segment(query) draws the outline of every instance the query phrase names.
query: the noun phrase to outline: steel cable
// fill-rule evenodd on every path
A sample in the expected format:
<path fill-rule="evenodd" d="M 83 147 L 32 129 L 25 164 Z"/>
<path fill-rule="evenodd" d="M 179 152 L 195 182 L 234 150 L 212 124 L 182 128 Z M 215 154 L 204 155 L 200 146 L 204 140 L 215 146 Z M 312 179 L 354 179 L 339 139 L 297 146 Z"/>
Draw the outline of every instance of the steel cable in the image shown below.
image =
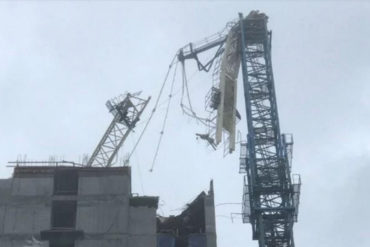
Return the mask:
<path fill-rule="evenodd" d="M 167 121 L 168 117 L 169 110 L 171 101 L 173 95 L 172 95 L 174 87 L 174 84 L 176 76 L 178 62 L 176 62 L 175 70 L 174 71 L 172 80 L 171 85 L 170 91 L 169 98 L 165 115 L 162 125 L 161 131 L 160 132 L 160 136 L 157 145 L 155 153 L 150 170 L 150 172 L 152 172 L 158 155 L 160 146 L 162 141 L 163 136 Z"/>
<path fill-rule="evenodd" d="M 141 133 L 127 159 L 129 161 L 132 155 L 135 151 L 143 136 L 156 111 L 156 109 L 159 103 L 159 101 L 162 95 L 164 87 L 165 87 L 168 77 L 177 57 L 177 53 L 176 53 L 172 60 L 170 64 L 163 82 L 157 98 L 153 109 L 152 110 L 151 114 L 144 127 Z M 176 62 L 177 64 L 177 61 Z"/>

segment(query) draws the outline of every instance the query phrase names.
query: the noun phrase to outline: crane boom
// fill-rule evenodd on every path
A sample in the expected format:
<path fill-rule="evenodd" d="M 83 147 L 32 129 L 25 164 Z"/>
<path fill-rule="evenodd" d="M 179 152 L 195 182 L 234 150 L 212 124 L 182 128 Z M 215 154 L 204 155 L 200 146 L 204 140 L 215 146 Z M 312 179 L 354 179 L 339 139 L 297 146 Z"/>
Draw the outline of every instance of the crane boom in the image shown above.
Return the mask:
<path fill-rule="evenodd" d="M 226 41 L 227 37 L 227 35 L 223 35 L 208 43 L 202 44 L 198 46 L 195 47 L 192 42 L 189 45 L 189 49 L 187 50 L 182 49 L 180 54 L 179 55 L 179 60 L 182 61 L 186 59 L 192 59 L 196 58 L 197 54 L 201 53 L 208 50 L 221 45 Z"/>
<path fill-rule="evenodd" d="M 118 151 L 123 144 L 129 134 L 133 129 L 139 120 L 142 113 L 149 102 L 150 98 L 144 99 L 137 97 L 137 94 L 129 94 L 107 101 L 106 105 L 114 117 L 108 128 L 101 139 L 87 163 L 87 166 L 100 166 L 107 167 L 112 166 L 114 157 L 115 157 Z"/>

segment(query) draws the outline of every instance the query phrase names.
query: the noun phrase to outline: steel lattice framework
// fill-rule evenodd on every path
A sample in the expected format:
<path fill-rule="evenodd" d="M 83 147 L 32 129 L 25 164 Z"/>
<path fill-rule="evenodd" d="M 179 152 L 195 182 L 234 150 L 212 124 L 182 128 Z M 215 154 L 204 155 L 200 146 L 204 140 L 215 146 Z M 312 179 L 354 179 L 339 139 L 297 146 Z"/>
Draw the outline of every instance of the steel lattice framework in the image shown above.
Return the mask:
<path fill-rule="evenodd" d="M 252 223 L 253 239 L 258 240 L 260 247 L 294 247 L 293 232 L 293 224 L 297 217 L 300 180 L 297 184 L 293 184 L 290 169 L 290 162 L 291 148 L 293 143 L 290 135 L 281 135 L 280 130 L 278 113 L 271 60 L 271 33 L 267 28 L 267 16 L 256 12 L 252 13 L 245 18 L 240 14 L 241 45 L 240 43 L 245 102 L 246 106 L 248 130 L 247 143 L 242 143 L 242 150 L 246 148 L 241 156 L 241 171 L 246 173 L 244 186 L 243 205 L 243 221 Z"/>
<path fill-rule="evenodd" d="M 227 35 L 220 35 L 214 40 L 208 40 L 197 46 L 190 45 L 188 50 L 180 50 L 179 59 L 182 63 L 186 59 L 193 59 L 197 61 L 199 70 L 209 71 L 209 67 L 200 66 L 197 55 L 214 47 L 219 46 L 214 58 L 205 65 L 211 66 L 214 59 L 221 55 L 226 56 L 232 56 L 224 53 L 224 44 L 228 41 L 228 36 L 236 34 L 240 36 L 236 45 L 240 51 L 241 61 L 248 130 L 247 142 L 241 142 L 240 173 L 246 174 L 244 178 L 243 206 L 242 210 L 243 222 L 252 224 L 253 240 L 259 240 L 259 247 L 294 247 L 293 232 L 293 225 L 297 220 L 300 191 L 301 184 L 299 175 L 291 176 L 291 165 L 293 141 L 292 134 L 281 134 L 280 129 L 271 59 L 271 32 L 267 28 L 267 15 L 253 10 L 245 19 L 240 13 L 238 23 L 233 23 Z M 218 89 L 216 84 L 216 94 L 210 94 L 209 98 L 213 109 L 217 107 L 215 97 L 225 97 L 225 93 Z M 220 70 L 216 60 L 215 70 L 216 76 L 219 76 Z"/>
<path fill-rule="evenodd" d="M 150 99 L 141 99 L 135 94 L 128 94 L 118 97 L 112 100 L 107 101 L 106 105 L 114 117 L 111 123 L 87 163 L 87 166 L 100 166 L 107 167 L 112 166 L 114 158 L 129 134 L 139 120 L 141 115 Z"/>

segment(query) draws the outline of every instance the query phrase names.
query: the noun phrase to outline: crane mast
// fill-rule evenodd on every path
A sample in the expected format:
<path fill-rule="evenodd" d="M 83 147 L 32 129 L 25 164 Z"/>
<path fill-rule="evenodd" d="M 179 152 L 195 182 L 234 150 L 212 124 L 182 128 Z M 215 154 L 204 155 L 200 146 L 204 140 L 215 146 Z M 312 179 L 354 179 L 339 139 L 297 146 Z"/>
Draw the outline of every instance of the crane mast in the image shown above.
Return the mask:
<path fill-rule="evenodd" d="M 267 28 L 267 16 L 253 11 L 246 19 L 240 13 L 241 49 L 242 70 L 248 129 L 247 142 L 243 144 L 246 156 L 241 171 L 246 173 L 243 200 L 243 221 L 252 223 L 253 238 L 259 241 L 259 247 L 294 247 L 293 232 L 293 224 L 297 218 L 299 197 L 300 179 L 294 184 L 291 177 L 290 164 L 293 141 L 291 135 L 281 135 L 280 130 L 271 58 L 271 32 Z"/>
<path fill-rule="evenodd" d="M 240 173 L 244 174 L 244 181 L 242 214 L 244 223 L 252 223 L 253 240 L 258 240 L 260 247 L 294 247 L 293 230 L 293 225 L 297 220 L 301 181 L 299 175 L 291 175 L 291 165 L 293 142 L 292 134 L 281 134 L 271 58 L 271 38 L 272 34 L 267 27 L 268 16 L 257 11 L 253 11 L 245 18 L 239 13 L 239 21 L 234 23 L 228 34 L 197 47 L 190 43 L 190 48 L 186 51 L 180 50 L 179 59 L 182 63 L 185 59 L 193 59 L 197 61 L 199 70 L 209 71 L 209 67 L 199 65 L 198 54 L 219 45 L 215 57 L 223 55 L 230 64 L 225 66 L 231 68 L 237 64 L 235 60 L 239 58 L 242 69 L 242 75 L 247 122 L 247 141 L 241 141 L 240 168 Z M 236 34 L 238 38 L 237 45 L 239 52 L 238 56 L 233 53 L 225 53 L 224 44 L 228 42 L 228 36 L 234 37 Z M 227 82 L 230 89 L 235 87 L 234 83 Z M 211 64 L 212 60 L 205 65 Z M 226 91 L 220 92 L 225 95 Z"/>

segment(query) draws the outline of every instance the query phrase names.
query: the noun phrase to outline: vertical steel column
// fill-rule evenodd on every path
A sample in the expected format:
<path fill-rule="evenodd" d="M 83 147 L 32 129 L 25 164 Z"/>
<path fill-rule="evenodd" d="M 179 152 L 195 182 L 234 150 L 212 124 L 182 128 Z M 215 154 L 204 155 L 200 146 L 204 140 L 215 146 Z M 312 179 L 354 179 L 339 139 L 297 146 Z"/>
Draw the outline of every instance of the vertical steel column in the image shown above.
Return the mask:
<path fill-rule="evenodd" d="M 247 136 L 247 152 L 249 152 L 249 157 L 246 171 L 248 184 L 247 183 L 250 198 L 253 198 L 253 192 L 252 188 L 254 184 L 255 173 L 254 168 L 249 165 L 254 163 L 255 152 L 254 145 L 254 130 L 252 124 L 252 122 L 247 120 L 252 118 L 251 112 L 250 97 L 249 93 L 250 91 L 250 87 L 248 81 L 248 76 L 246 59 L 245 55 L 246 51 L 246 40 L 244 24 L 244 19 L 242 13 L 239 13 L 240 22 L 239 22 L 241 33 L 241 40 L 240 44 L 241 52 L 241 60 L 242 74 L 244 93 L 247 122 L 248 133 Z M 251 211 L 250 219 L 249 220 L 252 225 L 253 230 L 254 234 L 257 231 L 256 226 L 256 220 L 252 211 L 254 207 L 254 200 L 249 200 L 250 205 L 245 205 L 245 207 L 249 207 Z"/>
<path fill-rule="evenodd" d="M 240 22 L 241 44 L 240 43 L 244 93 L 248 128 L 247 143 L 248 153 L 246 163 L 246 171 L 248 183 L 244 186 L 248 186 L 249 200 L 242 201 L 251 204 L 242 206 L 250 208 L 249 221 L 252 225 L 253 239 L 258 240 L 260 247 L 294 247 L 292 231 L 296 209 L 293 199 L 294 192 L 290 176 L 290 169 L 286 150 L 286 146 L 283 142 L 280 130 L 271 59 L 271 33 L 267 29 L 267 17 L 257 12 L 253 12 L 245 18 L 239 13 Z"/>

